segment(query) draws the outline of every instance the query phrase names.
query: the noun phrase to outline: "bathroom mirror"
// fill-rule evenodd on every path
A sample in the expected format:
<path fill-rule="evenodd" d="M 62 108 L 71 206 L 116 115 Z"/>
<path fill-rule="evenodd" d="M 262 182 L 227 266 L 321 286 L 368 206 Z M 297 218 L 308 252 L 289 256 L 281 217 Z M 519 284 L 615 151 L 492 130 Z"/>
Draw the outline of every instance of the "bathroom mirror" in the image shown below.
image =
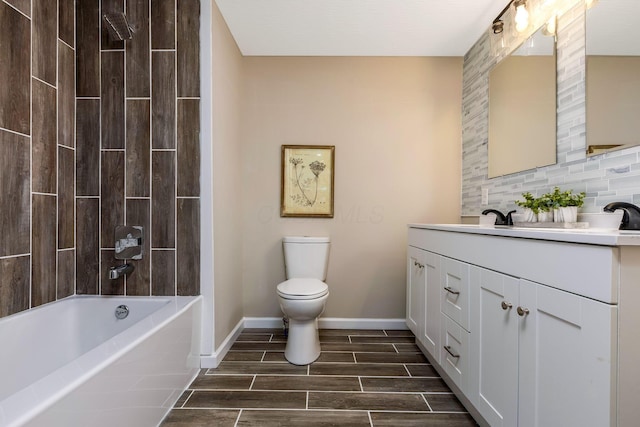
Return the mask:
<path fill-rule="evenodd" d="M 591 156 L 640 144 L 640 26 L 637 21 L 640 16 L 640 0 L 600 0 L 587 10 L 586 23 L 586 129 L 587 155 Z"/>
<path fill-rule="evenodd" d="M 528 39 L 510 54 L 492 68 L 489 74 L 489 119 L 488 142 L 488 177 L 491 178 L 549 165 L 556 163 L 556 48 L 555 37 L 545 35 L 541 27 Z"/>

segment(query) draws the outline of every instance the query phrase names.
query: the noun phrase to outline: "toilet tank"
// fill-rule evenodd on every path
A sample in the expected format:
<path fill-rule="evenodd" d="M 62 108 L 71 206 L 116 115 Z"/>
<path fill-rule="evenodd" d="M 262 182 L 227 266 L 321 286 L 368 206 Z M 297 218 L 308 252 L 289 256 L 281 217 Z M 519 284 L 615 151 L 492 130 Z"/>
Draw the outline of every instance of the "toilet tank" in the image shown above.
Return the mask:
<path fill-rule="evenodd" d="M 328 237 L 288 236 L 283 238 L 283 247 L 285 263 L 286 279 L 299 278 L 316 278 L 320 280 L 325 281 L 327 273 L 329 256 L 330 240 Z"/>

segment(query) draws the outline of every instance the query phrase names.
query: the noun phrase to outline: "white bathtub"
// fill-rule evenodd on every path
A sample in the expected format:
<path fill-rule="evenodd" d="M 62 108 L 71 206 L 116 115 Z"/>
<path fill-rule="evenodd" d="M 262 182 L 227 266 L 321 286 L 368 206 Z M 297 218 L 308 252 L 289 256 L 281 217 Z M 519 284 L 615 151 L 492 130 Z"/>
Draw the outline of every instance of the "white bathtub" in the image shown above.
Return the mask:
<path fill-rule="evenodd" d="M 201 307 L 203 297 L 133 297 L 75 296 L 0 319 L 0 426 L 35 426 L 58 427 L 89 426 L 148 427 L 157 426 L 199 371 Z M 129 315 L 124 320 L 115 319 L 115 308 L 122 304 L 129 307 Z"/>

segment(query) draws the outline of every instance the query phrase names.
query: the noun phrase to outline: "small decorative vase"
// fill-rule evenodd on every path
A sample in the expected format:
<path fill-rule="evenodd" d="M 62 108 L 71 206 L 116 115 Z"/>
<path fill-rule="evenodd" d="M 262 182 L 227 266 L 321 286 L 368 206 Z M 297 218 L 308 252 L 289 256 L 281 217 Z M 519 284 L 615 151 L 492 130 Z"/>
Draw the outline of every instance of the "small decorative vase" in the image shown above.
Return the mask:
<path fill-rule="evenodd" d="M 533 212 L 533 210 L 529 208 L 524 208 L 523 213 L 523 221 L 526 222 L 537 222 L 537 214 Z"/>
<path fill-rule="evenodd" d="M 554 220 L 554 215 L 552 211 L 540 211 L 538 214 L 538 222 L 553 222 Z"/>
<path fill-rule="evenodd" d="M 561 222 L 568 223 L 577 222 L 577 206 L 570 206 L 566 207 L 561 207 L 554 210 L 554 222 Z"/>

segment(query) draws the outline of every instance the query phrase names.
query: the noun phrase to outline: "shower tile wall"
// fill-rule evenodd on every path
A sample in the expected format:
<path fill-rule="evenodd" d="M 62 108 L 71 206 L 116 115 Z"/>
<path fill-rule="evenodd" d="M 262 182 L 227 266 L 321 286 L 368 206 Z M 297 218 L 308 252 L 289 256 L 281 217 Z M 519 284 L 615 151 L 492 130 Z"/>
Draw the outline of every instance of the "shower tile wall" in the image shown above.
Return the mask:
<path fill-rule="evenodd" d="M 538 195 L 550 191 L 554 186 L 587 192 L 583 211 L 596 212 L 611 201 L 626 201 L 640 205 L 640 146 L 589 158 L 585 157 L 585 11 L 583 2 L 579 2 L 576 6 L 559 19 L 557 48 L 558 66 L 557 88 L 558 92 L 558 103 L 557 164 L 532 170 L 491 179 L 487 178 L 488 162 L 487 153 L 488 137 L 488 74 L 496 59 L 491 52 L 491 29 L 487 31 L 465 56 L 463 68 L 463 161 L 461 215 L 479 215 L 484 208 L 515 209 L 514 200 L 519 199 L 522 192 L 527 191 Z M 489 206 L 481 206 L 481 188 L 489 189 Z"/>
<path fill-rule="evenodd" d="M 174 295 L 199 294 L 199 43 L 199 0 L 56 0 L 0 0 L 0 101 L 0 293 L 0 317 L 74 294 Z M 107 268 L 115 264 L 113 226 L 126 223 L 146 227 L 145 258 L 136 262 L 136 272 L 126 280 L 107 281 Z M 133 41 L 112 42 L 102 25 L 101 13 L 124 10 L 135 32 Z"/>
<path fill-rule="evenodd" d="M 0 317 L 5 316 L 73 294 L 75 254 L 74 229 L 74 120 L 75 116 L 74 71 L 75 42 L 73 0 L 5 0 L 0 3 L 0 98 Z"/>
<path fill-rule="evenodd" d="M 77 251 L 77 294 L 155 295 L 193 295 L 199 293 L 199 186 L 191 178 L 199 176 L 199 0 L 86 0 L 76 3 L 76 21 L 78 37 L 76 95 L 77 99 L 76 226 Z M 146 229 L 143 260 L 131 261 L 137 269 L 128 277 L 110 281 L 107 276 L 108 268 L 122 263 L 114 258 L 114 228 L 119 224 L 140 225 Z M 125 42 L 112 40 L 100 18 L 104 13 L 124 12 L 134 32 L 133 39 Z"/>

